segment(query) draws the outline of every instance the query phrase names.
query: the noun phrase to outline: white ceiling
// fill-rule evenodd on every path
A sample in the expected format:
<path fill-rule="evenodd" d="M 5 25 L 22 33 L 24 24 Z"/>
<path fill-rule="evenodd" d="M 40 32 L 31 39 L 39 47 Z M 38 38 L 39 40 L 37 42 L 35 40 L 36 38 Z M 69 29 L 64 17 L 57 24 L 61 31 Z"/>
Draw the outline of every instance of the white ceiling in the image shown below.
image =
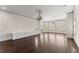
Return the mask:
<path fill-rule="evenodd" d="M 0 5 L 0 9 L 2 9 L 2 7 L 6 7 L 6 9 L 5 10 L 9 12 L 15 13 L 26 16 L 36 18 L 38 14 L 36 11 L 36 9 L 38 9 L 42 10 L 42 14 L 43 20 L 51 20 L 62 19 L 66 18 L 66 14 L 67 12 L 71 12 L 73 8 L 73 6 L 65 6 L 64 8 L 64 5 L 2 5 L 1 7 Z"/>

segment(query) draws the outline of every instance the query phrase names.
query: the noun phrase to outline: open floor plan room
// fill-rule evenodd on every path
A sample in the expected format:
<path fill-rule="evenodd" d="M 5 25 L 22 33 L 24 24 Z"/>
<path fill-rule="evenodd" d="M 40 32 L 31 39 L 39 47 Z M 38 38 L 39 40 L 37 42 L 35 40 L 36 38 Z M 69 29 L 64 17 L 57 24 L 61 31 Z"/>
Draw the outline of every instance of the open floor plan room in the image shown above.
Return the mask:
<path fill-rule="evenodd" d="M 0 53 L 78 53 L 79 51 L 79 16 L 78 18 L 79 14 L 79 6 L 73 5 L 0 5 Z"/>

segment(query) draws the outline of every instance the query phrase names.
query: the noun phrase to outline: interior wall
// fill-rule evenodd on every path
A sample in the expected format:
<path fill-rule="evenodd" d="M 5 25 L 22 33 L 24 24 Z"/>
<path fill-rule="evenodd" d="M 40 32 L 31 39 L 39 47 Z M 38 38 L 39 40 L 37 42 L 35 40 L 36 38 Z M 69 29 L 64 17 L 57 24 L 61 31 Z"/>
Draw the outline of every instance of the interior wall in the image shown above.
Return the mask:
<path fill-rule="evenodd" d="M 36 21 L 33 19 L 26 17 L 18 15 L 15 15 L 7 12 L 1 11 L 0 10 L 1 19 L 0 17 L 1 27 L 0 25 L 1 29 L 0 30 L 3 30 L 1 31 L 2 33 L 1 32 L 2 36 L 0 37 L 2 37 L 0 41 L 2 41 L 6 40 L 11 39 L 11 34 L 10 36 L 11 33 L 22 32 L 34 31 L 36 28 Z"/>
<path fill-rule="evenodd" d="M 75 6 L 74 11 L 74 39 L 76 43 L 78 46 L 79 48 L 79 6 Z"/>
<path fill-rule="evenodd" d="M 1 38 L 1 13 L 0 15 L 0 40 Z"/>
<path fill-rule="evenodd" d="M 69 38 L 73 38 L 73 32 L 74 34 L 73 27 L 73 23 L 74 25 L 73 21 L 74 19 L 73 12 L 69 12 L 71 13 L 67 13 L 67 20 L 66 18 L 65 23 L 66 27 L 65 25 L 66 29 L 65 27 L 66 31 L 67 35 L 68 33 L 67 37 Z"/>

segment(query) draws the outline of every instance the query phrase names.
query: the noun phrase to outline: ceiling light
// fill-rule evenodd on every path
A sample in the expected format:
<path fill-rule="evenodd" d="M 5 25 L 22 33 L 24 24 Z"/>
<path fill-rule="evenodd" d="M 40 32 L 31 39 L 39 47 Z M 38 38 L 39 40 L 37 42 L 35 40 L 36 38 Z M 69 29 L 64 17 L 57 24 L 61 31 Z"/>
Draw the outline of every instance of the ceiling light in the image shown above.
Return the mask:
<path fill-rule="evenodd" d="M 5 8 L 7 7 L 2 7 L 3 10 L 7 9 Z"/>

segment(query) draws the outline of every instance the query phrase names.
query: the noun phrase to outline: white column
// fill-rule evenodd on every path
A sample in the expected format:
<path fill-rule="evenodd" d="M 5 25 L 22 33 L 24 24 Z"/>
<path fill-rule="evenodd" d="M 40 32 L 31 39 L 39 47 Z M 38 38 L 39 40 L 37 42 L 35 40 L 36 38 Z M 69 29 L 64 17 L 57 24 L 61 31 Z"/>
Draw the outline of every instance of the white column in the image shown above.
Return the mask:
<path fill-rule="evenodd" d="M 75 30 L 74 35 L 74 39 L 76 43 L 78 46 L 79 48 L 79 6 L 75 6 L 74 9 L 74 23 L 75 21 L 74 26 L 74 32 Z"/>

